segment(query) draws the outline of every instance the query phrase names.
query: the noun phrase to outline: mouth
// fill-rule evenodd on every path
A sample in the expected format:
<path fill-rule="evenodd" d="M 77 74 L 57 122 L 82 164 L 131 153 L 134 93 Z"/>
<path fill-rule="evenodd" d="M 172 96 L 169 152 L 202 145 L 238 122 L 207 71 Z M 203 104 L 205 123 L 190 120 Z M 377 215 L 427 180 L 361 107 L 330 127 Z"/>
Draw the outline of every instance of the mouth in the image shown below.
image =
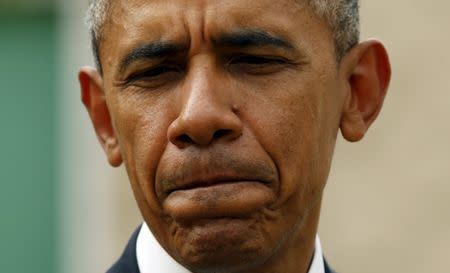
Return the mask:
<path fill-rule="evenodd" d="M 275 198 L 275 193 L 272 187 L 273 182 L 257 177 L 230 175 L 215 175 L 196 179 L 187 180 L 177 183 L 175 187 L 168 188 L 165 192 L 165 197 L 162 201 L 163 209 L 170 216 L 177 221 L 182 222 L 204 219 L 211 219 L 231 217 L 246 217 L 258 211 L 274 202 Z"/>
<path fill-rule="evenodd" d="M 207 177 L 197 180 L 187 180 L 180 183 L 174 187 L 170 188 L 165 191 L 165 197 L 175 192 L 180 191 L 187 191 L 205 188 L 218 187 L 236 183 L 246 183 L 244 182 L 253 183 L 260 183 L 268 187 L 272 184 L 270 181 L 261 180 L 260 178 L 250 177 L 244 177 L 228 175 L 217 175 L 213 176 Z"/>

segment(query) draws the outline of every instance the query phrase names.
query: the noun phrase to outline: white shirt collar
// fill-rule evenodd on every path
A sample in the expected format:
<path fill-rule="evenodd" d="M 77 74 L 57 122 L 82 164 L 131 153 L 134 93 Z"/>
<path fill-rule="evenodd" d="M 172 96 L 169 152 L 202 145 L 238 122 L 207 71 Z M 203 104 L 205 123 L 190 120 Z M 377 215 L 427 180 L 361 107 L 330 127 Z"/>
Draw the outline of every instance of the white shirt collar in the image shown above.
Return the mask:
<path fill-rule="evenodd" d="M 144 222 L 138 236 L 136 246 L 136 251 L 138 266 L 141 273 L 149 273 L 153 272 L 168 273 L 192 273 L 176 261 L 162 248 L 149 229 L 147 225 Z M 316 236 L 315 245 L 315 251 L 312 263 L 308 273 L 325 273 L 321 244 L 318 236 Z"/>
<path fill-rule="evenodd" d="M 318 235 L 316 235 L 315 244 L 315 250 L 313 259 L 309 270 L 308 273 L 325 273 L 325 269 L 323 255 L 320 240 Z"/>

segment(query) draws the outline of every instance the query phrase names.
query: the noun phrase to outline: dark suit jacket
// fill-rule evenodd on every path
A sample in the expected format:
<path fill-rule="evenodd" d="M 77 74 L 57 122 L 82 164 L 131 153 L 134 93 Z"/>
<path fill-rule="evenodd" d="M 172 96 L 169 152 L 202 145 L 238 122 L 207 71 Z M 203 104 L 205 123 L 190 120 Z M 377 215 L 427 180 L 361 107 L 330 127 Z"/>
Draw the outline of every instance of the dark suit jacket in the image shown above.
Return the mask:
<path fill-rule="evenodd" d="M 138 266 L 136 254 L 136 244 L 138 235 L 141 228 L 140 226 L 133 234 L 126 247 L 122 255 L 119 259 L 106 273 L 140 273 Z M 325 273 L 335 273 L 328 265 L 324 258 L 325 268 Z M 159 272 L 154 272 L 157 273 Z"/>

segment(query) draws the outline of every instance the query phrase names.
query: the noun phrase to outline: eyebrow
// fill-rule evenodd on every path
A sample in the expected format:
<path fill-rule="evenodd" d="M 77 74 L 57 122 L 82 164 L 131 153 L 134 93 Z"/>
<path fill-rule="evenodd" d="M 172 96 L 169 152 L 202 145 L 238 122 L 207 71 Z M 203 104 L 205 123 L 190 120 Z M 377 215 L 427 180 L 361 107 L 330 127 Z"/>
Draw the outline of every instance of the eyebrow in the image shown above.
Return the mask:
<path fill-rule="evenodd" d="M 239 30 L 229 33 L 225 33 L 221 34 L 217 37 L 212 39 L 213 43 L 216 47 L 252 48 L 253 47 L 276 47 L 291 50 L 295 48 L 291 43 L 281 37 L 275 36 L 264 31 L 258 30 L 249 30 L 245 29 L 243 30 Z M 161 41 L 154 41 L 135 48 L 122 59 L 119 66 L 119 71 L 124 72 L 130 64 L 142 60 L 155 59 L 159 59 L 179 53 L 187 50 L 186 46 L 176 43 Z"/>
<path fill-rule="evenodd" d="M 295 48 L 292 44 L 283 38 L 270 34 L 264 31 L 258 30 L 238 30 L 231 33 L 225 33 L 218 36 L 217 38 L 213 39 L 213 43 L 218 47 L 231 47 L 240 48 L 263 47 L 277 47 L 291 50 Z"/>
<path fill-rule="evenodd" d="M 185 50 L 186 47 L 179 44 L 171 43 L 172 42 L 155 41 L 138 47 L 134 49 L 123 58 L 120 63 L 119 71 L 123 72 L 129 65 L 140 60 L 159 59 L 179 53 L 181 51 Z"/>

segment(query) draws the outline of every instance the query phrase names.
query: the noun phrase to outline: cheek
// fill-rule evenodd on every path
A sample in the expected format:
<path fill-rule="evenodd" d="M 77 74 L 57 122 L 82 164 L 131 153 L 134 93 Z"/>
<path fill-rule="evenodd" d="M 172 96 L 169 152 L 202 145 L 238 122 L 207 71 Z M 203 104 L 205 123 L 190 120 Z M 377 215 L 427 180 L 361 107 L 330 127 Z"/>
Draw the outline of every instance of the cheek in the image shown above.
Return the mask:
<path fill-rule="evenodd" d="M 126 98 L 117 98 L 115 115 L 113 120 L 127 171 L 132 186 L 143 215 L 149 214 L 149 210 L 155 213 L 159 213 L 161 209 L 160 205 L 157 201 L 154 185 L 156 170 L 162 154 L 167 144 L 167 129 L 170 123 L 170 114 L 166 111 L 171 108 L 166 105 L 163 100 L 154 100 L 147 98 L 129 96 Z"/>
<path fill-rule="evenodd" d="M 300 201 L 301 207 L 313 205 L 312 199 L 320 199 L 321 193 L 327 179 L 336 135 L 338 122 L 329 114 L 334 111 L 333 98 L 328 93 L 334 91 L 329 80 L 319 81 L 313 78 L 307 79 L 305 78 L 295 84 L 279 85 L 260 95 L 256 100 L 252 98 L 256 102 L 245 107 L 253 113 L 258 112 L 257 116 L 249 113 L 249 119 L 248 124 L 252 124 L 252 128 L 264 148 L 274 161 L 279 171 L 281 181 L 278 200 L 274 206 L 276 208 L 286 203 L 289 198 L 295 198 L 298 207 Z"/>

